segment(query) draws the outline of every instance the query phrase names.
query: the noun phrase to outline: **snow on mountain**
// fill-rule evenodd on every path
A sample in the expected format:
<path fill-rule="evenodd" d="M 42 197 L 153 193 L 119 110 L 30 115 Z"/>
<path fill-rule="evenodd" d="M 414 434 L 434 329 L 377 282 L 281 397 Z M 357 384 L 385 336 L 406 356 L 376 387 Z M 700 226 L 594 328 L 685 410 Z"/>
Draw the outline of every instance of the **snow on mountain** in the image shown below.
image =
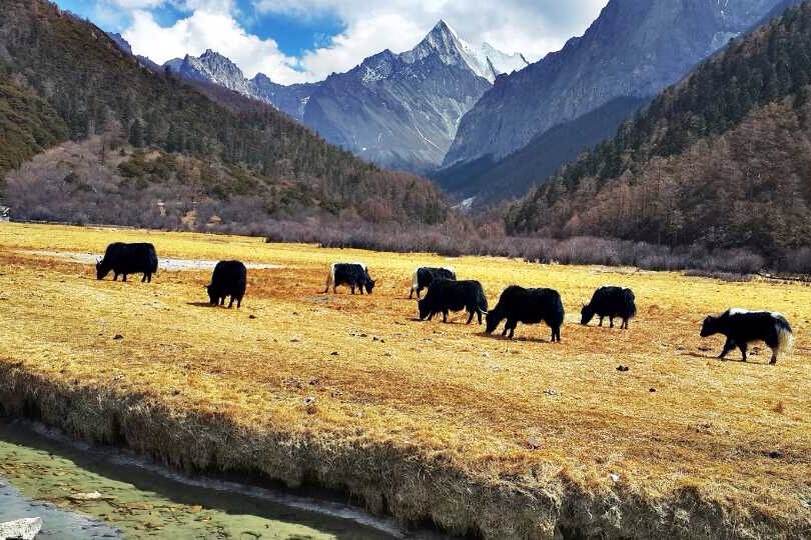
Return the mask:
<path fill-rule="evenodd" d="M 226 57 L 208 48 L 199 58 L 187 55 L 182 59 L 174 59 L 169 61 L 164 65 L 172 72 L 184 78 L 214 83 L 231 90 L 247 96 L 253 96 L 253 90 L 250 83 L 245 77 L 239 67 Z"/>
<path fill-rule="evenodd" d="M 348 72 L 332 75 L 322 82 L 286 86 L 277 84 L 262 73 L 249 80 L 236 65 L 224 56 L 209 50 L 199 57 L 188 56 L 167 62 L 164 67 L 184 79 L 217 84 L 244 95 L 267 102 L 319 132 L 327 140 L 381 165 L 424 172 L 440 164 L 454 137 L 461 118 L 502 73 L 509 73 L 529 65 L 521 54 L 505 54 L 488 44 L 475 47 L 462 39 L 443 21 L 439 21 L 423 40 L 412 49 L 400 54 L 385 50 L 368 58 Z"/>

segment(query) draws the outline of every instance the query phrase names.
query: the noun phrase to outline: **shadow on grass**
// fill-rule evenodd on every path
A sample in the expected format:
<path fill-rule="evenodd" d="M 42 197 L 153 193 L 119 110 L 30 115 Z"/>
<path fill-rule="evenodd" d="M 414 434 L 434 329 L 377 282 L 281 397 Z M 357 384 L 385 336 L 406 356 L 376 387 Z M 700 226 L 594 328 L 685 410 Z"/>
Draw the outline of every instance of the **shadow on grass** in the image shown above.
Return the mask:
<path fill-rule="evenodd" d="M 214 304 L 209 303 L 211 302 L 187 302 L 187 305 L 195 307 L 208 308 L 216 308 L 221 307 L 221 306 Z"/>
<path fill-rule="evenodd" d="M 521 336 L 511 338 L 503 336 L 499 333 L 488 334 L 485 332 L 481 332 L 476 335 L 483 338 L 499 341 L 502 341 L 510 343 L 540 343 L 547 344 L 552 343 L 550 339 L 535 338 L 531 337 Z"/>
<path fill-rule="evenodd" d="M 714 354 L 703 354 L 691 351 L 681 353 L 678 355 L 701 360 L 705 360 L 714 361 L 720 363 L 733 363 L 764 367 L 773 367 L 767 362 L 752 361 L 753 354 L 750 353 L 748 361 L 744 362 L 740 357 L 736 358 L 720 358 Z"/>

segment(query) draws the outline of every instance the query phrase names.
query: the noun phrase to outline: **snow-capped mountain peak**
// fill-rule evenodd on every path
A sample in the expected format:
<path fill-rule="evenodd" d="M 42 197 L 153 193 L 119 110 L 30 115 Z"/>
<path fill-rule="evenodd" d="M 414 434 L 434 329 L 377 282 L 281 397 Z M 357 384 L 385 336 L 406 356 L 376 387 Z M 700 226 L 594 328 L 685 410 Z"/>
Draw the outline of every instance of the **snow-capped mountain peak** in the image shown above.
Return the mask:
<path fill-rule="evenodd" d="M 521 54 L 507 54 L 500 51 L 488 43 L 484 43 L 477 48 L 460 37 L 444 20 L 440 20 L 419 44 L 413 49 L 401 55 L 402 59 L 408 63 L 413 63 L 432 54 L 438 54 L 443 63 L 447 65 L 459 65 L 463 63 L 476 74 L 492 83 L 499 74 L 511 72 L 526 67 L 528 63 Z"/>
<path fill-rule="evenodd" d="M 249 83 L 240 68 L 228 58 L 208 48 L 199 58 L 187 55 L 182 59 L 171 60 L 164 65 L 171 71 L 184 77 L 197 80 L 211 82 L 245 95 L 250 95 L 251 91 Z"/>

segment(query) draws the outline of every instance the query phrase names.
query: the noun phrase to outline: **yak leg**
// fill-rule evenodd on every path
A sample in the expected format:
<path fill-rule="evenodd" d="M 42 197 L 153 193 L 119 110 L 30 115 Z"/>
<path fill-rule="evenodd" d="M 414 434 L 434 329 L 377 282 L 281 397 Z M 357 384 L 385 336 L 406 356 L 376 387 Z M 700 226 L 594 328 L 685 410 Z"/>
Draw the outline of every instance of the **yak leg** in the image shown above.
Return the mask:
<path fill-rule="evenodd" d="M 776 348 L 772 348 L 772 356 L 770 361 L 770 365 L 776 365 L 778 361 L 778 357 Z"/>
<path fill-rule="evenodd" d="M 482 323 L 482 314 L 481 310 L 477 310 L 476 315 L 477 313 L 478 324 L 481 325 Z"/>
<path fill-rule="evenodd" d="M 471 310 L 469 310 L 469 317 L 466 324 L 470 325 L 474 317 L 475 312 Z"/>
<path fill-rule="evenodd" d="M 230 297 L 230 301 L 228 307 L 230 310 L 233 306 L 234 300 L 234 295 L 231 295 Z"/>
<path fill-rule="evenodd" d="M 601 328 L 603 325 L 604 317 L 602 316 L 600 316 L 600 320 L 599 325 Z"/>
<path fill-rule="evenodd" d="M 747 350 L 748 346 L 746 343 L 742 343 L 738 345 L 738 347 L 742 354 L 742 360 L 743 362 L 747 362 Z"/>
<path fill-rule="evenodd" d="M 553 328 L 553 342 L 557 342 L 560 343 L 561 341 L 561 331 L 560 326 L 556 326 L 558 327 Z"/>
<path fill-rule="evenodd" d="M 448 311 L 449 310 L 443 310 L 443 323 L 447 323 Z"/>
<path fill-rule="evenodd" d="M 241 304 L 242 296 L 238 296 L 237 299 L 237 307 L 238 309 L 241 308 Z"/>
<path fill-rule="evenodd" d="M 735 347 L 735 341 L 731 338 L 727 338 L 727 340 L 721 353 L 719 356 L 720 359 L 724 359 L 728 353 L 732 351 Z"/>
<path fill-rule="evenodd" d="M 509 325 L 510 324 L 506 323 L 503 330 L 502 334 L 502 337 L 506 337 L 509 330 Z"/>
<path fill-rule="evenodd" d="M 610 328 L 614 328 L 614 317 L 612 316 L 609 317 L 610 324 Z"/>
<path fill-rule="evenodd" d="M 509 321 L 508 322 L 510 331 L 509 332 L 509 338 L 512 339 L 514 338 L 514 335 L 517 324 L 517 321 L 513 320 Z"/>

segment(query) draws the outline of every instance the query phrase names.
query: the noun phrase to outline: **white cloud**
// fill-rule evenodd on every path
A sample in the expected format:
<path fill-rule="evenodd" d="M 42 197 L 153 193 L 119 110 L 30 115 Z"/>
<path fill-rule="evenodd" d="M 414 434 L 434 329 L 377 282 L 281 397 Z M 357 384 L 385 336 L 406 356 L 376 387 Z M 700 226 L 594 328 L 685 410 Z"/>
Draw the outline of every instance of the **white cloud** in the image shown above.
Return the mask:
<path fill-rule="evenodd" d="M 132 45 L 134 53 L 146 56 L 159 63 L 188 54 L 198 55 L 203 51 L 210 48 L 230 58 L 251 78 L 258 72 L 266 73 L 280 83 L 301 82 L 305 75 L 293 68 L 297 65 L 297 59 L 284 55 L 273 40 L 263 40 L 248 33 L 229 13 L 210 11 L 205 8 L 194 10 L 190 16 L 176 21 L 172 26 L 162 28 L 148 11 L 134 11 L 132 24 L 124 33 L 124 38 Z"/>
<path fill-rule="evenodd" d="M 584 31 L 608 0 L 502 0 L 498 2 L 462 0 L 392 0 L 373 2 L 366 0 L 258 0 L 255 5 L 259 11 L 309 18 L 330 15 L 344 22 L 346 29 L 325 46 L 304 54 L 302 64 L 312 76 L 321 77 L 332 71 L 343 71 L 354 66 L 365 57 L 387 48 L 399 52 L 412 48 L 439 19 L 444 19 L 465 39 L 475 44 L 486 41 L 505 52 L 522 52 L 533 61 L 561 47 L 567 39 Z"/>
<path fill-rule="evenodd" d="M 244 19 L 234 0 L 101 0 L 132 11 L 132 24 L 123 34 L 137 52 L 160 62 L 187 54 L 198 55 L 209 47 L 231 58 L 250 76 L 260 71 L 279 83 L 321 80 L 331 73 L 351 69 L 366 57 L 386 49 L 401 52 L 415 46 L 440 18 L 446 20 L 465 39 L 475 44 L 486 41 L 506 52 L 521 52 L 533 61 L 552 51 L 559 49 L 567 39 L 584 31 L 608 0 L 502 0 L 498 2 L 453 0 L 250 0 L 251 15 L 271 16 L 277 14 L 305 19 L 336 18 L 344 24 L 344 30 L 296 58 L 285 56 L 272 39 L 261 39 L 249 33 L 239 21 Z M 161 27 L 147 9 L 168 1 L 189 15 L 168 27 Z"/>

